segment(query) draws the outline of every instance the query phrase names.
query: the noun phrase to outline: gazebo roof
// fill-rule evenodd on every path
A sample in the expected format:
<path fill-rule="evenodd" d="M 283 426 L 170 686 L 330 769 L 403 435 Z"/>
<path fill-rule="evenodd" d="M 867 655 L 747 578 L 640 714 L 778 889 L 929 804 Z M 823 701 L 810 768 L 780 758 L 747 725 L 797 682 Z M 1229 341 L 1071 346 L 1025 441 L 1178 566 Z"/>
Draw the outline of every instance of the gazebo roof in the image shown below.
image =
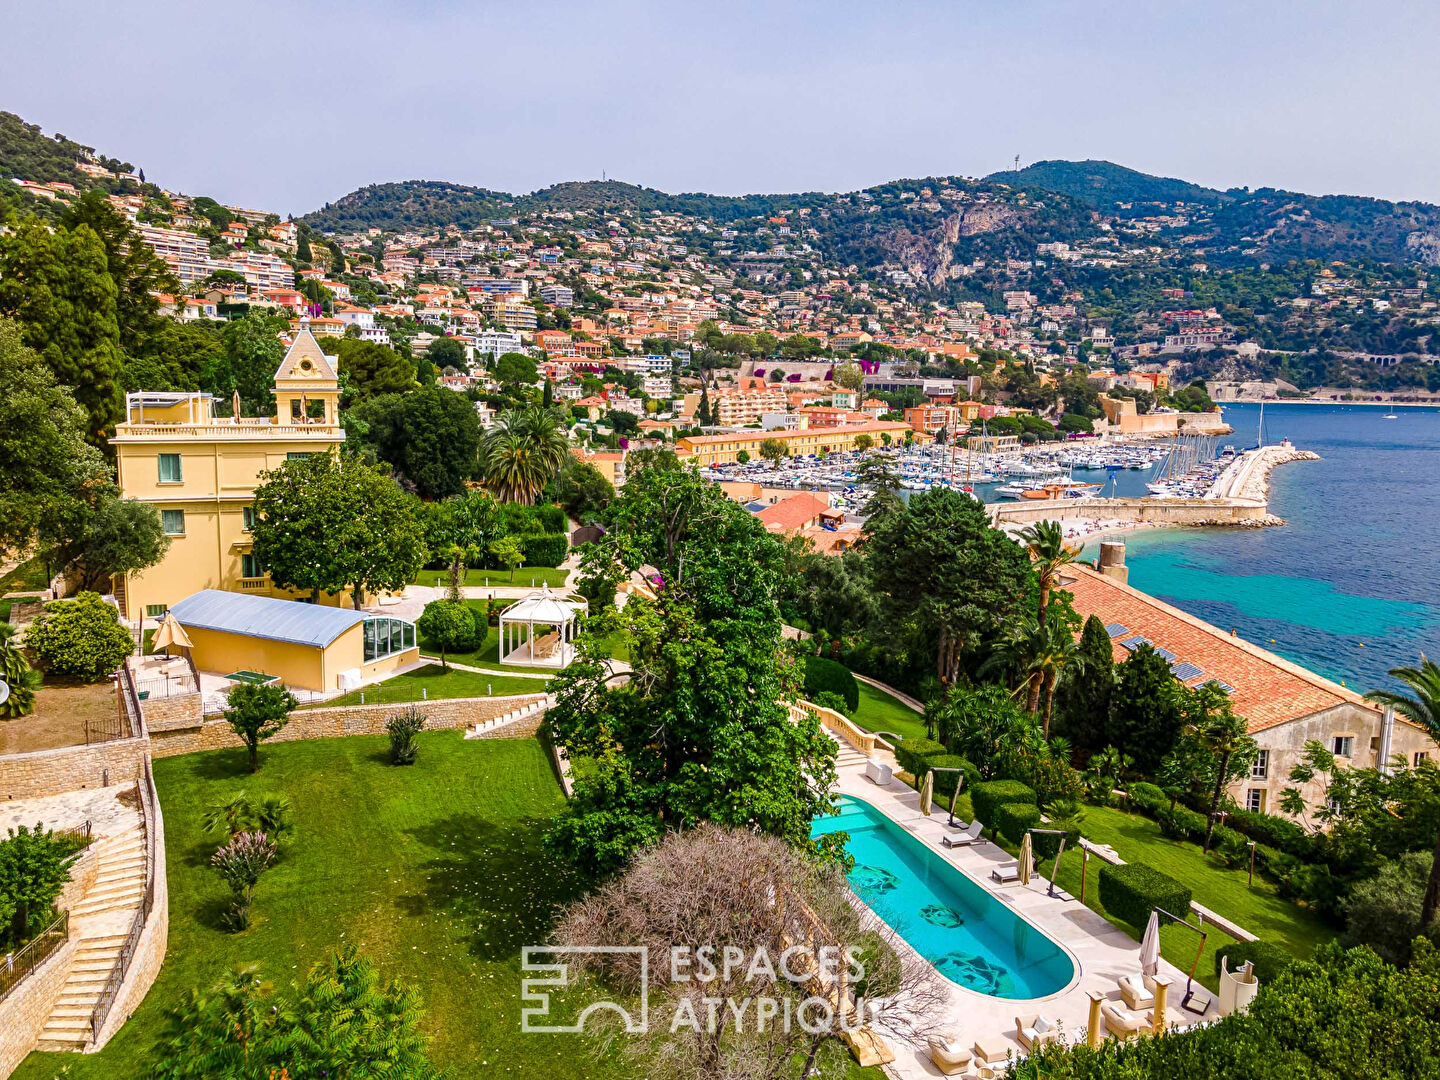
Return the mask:
<path fill-rule="evenodd" d="M 569 622 L 577 613 L 587 607 L 583 600 L 578 601 L 556 596 L 546 584 L 542 589 L 523 598 L 502 610 L 500 617 L 502 621 L 553 624 L 557 625 Z"/>

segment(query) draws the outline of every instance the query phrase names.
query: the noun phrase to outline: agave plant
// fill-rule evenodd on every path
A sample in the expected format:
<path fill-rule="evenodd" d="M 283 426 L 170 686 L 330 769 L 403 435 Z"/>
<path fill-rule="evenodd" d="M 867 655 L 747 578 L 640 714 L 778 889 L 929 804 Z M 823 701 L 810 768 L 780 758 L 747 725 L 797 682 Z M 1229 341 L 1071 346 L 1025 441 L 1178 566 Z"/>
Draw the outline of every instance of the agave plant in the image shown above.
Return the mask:
<path fill-rule="evenodd" d="M 35 696 L 34 691 L 41 681 L 40 673 L 32 670 L 27 659 L 16 641 L 16 630 L 8 623 L 0 622 L 0 677 L 8 684 L 10 692 L 6 701 L 0 705 L 0 719 L 13 719 L 29 714 L 34 708 Z"/>

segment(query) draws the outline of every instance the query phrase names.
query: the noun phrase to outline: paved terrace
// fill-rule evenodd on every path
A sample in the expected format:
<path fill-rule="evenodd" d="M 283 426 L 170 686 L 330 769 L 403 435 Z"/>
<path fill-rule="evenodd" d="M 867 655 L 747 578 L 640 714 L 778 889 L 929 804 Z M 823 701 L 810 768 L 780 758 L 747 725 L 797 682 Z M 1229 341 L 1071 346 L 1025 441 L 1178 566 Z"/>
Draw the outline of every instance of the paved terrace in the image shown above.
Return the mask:
<path fill-rule="evenodd" d="M 1049 883 L 1036 873 L 1028 886 L 995 884 L 988 875 L 994 866 L 1014 860 L 1004 850 L 990 843 L 968 848 L 946 849 L 939 846 L 948 816 L 938 810 L 927 818 L 919 812 L 919 793 L 897 779 L 882 787 L 863 777 L 863 759 L 857 754 L 838 768 L 837 791 L 868 801 L 922 841 L 935 854 L 955 866 L 1066 949 L 1075 963 L 1079 975 L 1065 990 L 1045 998 L 1024 1001 L 993 998 L 944 980 L 949 992 L 949 1009 L 938 1028 L 951 1030 L 967 1048 L 978 1039 L 998 1040 L 1020 1057 L 1026 1053 L 1016 1038 L 1016 1016 L 1037 1013 L 1061 1022 L 1068 1036 L 1077 1037 L 1088 1024 L 1091 989 L 1123 1007 L 1117 985 L 1119 977 L 1140 972 L 1139 943 L 1075 899 L 1050 898 L 1045 891 Z M 930 1060 L 928 1049 L 891 1042 L 897 1061 L 887 1069 L 902 1080 L 942 1075 Z M 1171 979 L 1167 1021 L 1175 1026 L 1189 1025 L 1203 1018 L 1179 1008 L 1186 984 L 1186 974 L 1162 959 L 1160 972 Z M 1204 1019 L 1213 1021 L 1219 1014 L 1213 1001 Z M 1090 879 L 1091 887 L 1098 888 L 1098 860 Z M 1065 858 L 1079 857 L 1079 852 L 1067 850 Z"/>

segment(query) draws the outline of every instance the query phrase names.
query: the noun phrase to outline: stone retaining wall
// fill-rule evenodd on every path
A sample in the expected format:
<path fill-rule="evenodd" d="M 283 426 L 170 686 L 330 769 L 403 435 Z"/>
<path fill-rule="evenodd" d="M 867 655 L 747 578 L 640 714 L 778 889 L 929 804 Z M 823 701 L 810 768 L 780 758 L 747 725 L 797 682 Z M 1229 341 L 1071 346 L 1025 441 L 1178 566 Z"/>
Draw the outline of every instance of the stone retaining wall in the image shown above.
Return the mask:
<path fill-rule="evenodd" d="M 147 729 L 152 733 L 158 730 L 169 730 L 180 727 L 194 727 L 203 721 L 203 696 L 198 693 L 187 693 L 166 697 L 146 699 L 140 702 Z"/>
<path fill-rule="evenodd" d="M 138 737 L 107 742 L 11 755 L 0 758 L 0 802 L 43 797 L 102 786 L 130 783 L 140 774 L 149 745 L 149 739 Z"/>
<path fill-rule="evenodd" d="M 1273 523 L 1264 500 L 1213 499 L 1083 498 L 1032 501 L 991 505 L 992 517 L 996 524 L 1023 523 L 1066 517 L 1097 520 L 1132 521 L 1171 525 L 1235 525 Z"/>
<path fill-rule="evenodd" d="M 36 970 L 22 980 L 0 1003 L 0 1077 L 8 1077 L 33 1049 L 63 989 L 78 949 L 78 939 L 72 936 Z"/>
<path fill-rule="evenodd" d="M 404 707 L 408 703 L 389 703 L 345 706 L 297 710 L 291 713 L 289 723 L 269 741 L 276 742 L 355 735 L 383 734 L 387 718 Z M 414 702 L 427 715 L 426 730 L 462 728 L 500 716 L 525 703 L 542 698 L 543 694 L 503 697 L 449 699 Z M 223 719 L 211 719 L 189 727 L 151 732 L 151 754 L 156 758 L 244 745 Z M 523 724 L 504 729 L 506 735 L 518 735 L 523 728 Z"/>

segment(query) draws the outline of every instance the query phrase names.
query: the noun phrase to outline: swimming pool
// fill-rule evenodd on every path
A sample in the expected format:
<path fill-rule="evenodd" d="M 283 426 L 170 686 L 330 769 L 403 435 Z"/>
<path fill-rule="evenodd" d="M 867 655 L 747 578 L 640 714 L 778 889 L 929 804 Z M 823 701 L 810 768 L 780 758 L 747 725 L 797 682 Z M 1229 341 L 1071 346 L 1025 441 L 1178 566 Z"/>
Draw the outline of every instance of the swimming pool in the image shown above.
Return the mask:
<path fill-rule="evenodd" d="M 848 852 L 856 861 L 848 880 L 858 896 L 945 977 L 958 985 L 989 996 L 1010 999 L 1042 998 L 1065 988 L 1075 976 L 1074 962 L 1060 946 L 869 803 L 846 796 L 839 796 L 840 815 L 817 818 L 811 827 L 814 836 L 843 831 L 849 833 Z"/>

